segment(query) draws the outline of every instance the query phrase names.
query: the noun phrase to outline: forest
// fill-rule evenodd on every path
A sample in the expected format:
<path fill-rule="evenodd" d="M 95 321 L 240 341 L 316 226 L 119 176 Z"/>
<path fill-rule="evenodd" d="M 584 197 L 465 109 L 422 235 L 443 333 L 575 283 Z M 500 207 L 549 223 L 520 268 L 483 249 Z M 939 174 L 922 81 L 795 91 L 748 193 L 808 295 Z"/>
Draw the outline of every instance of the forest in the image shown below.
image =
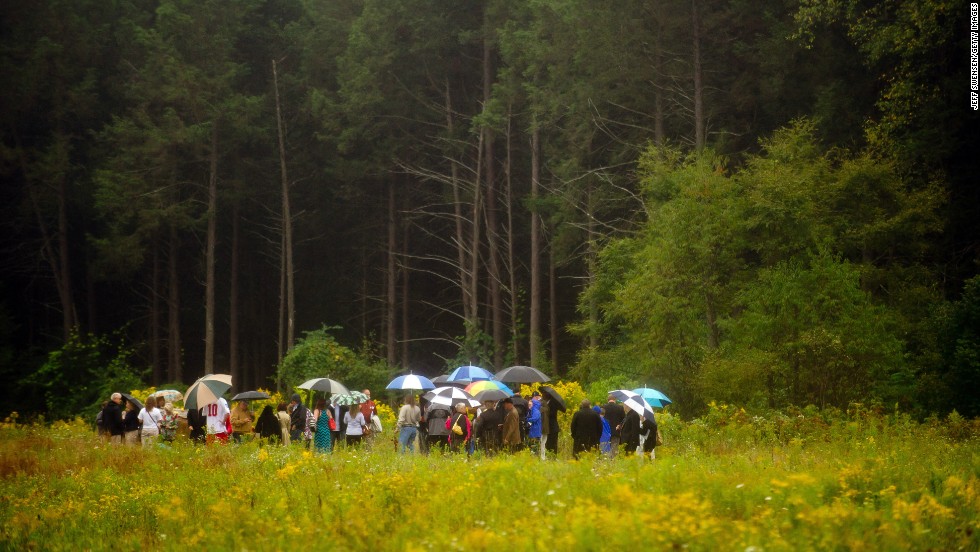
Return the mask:
<path fill-rule="evenodd" d="M 980 196 L 976 182 L 979 119 L 970 105 L 970 5 L 949 0 L 618 0 L 40 0 L 7 5 L 0 14 L 0 225 L 0 410 L 67 418 L 92 407 L 114 390 L 189 383 L 205 373 L 231 373 L 238 389 L 276 388 L 291 350 L 329 344 L 331 378 L 359 374 L 368 380 L 410 371 L 433 376 L 465 363 L 497 370 L 522 363 L 583 384 L 646 383 L 668 393 L 681 415 L 699 414 L 714 401 L 764 409 L 811 405 L 841 409 L 862 402 L 910 413 L 980 415 Z"/>

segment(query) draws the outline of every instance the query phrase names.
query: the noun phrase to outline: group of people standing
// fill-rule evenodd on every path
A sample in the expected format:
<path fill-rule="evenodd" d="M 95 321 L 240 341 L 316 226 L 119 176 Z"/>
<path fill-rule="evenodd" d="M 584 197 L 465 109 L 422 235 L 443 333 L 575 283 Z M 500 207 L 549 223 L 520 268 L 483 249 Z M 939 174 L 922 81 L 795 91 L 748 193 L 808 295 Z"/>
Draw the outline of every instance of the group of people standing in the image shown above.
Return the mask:
<path fill-rule="evenodd" d="M 166 441 L 173 441 L 177 435 L 178 421 L 177 414 L 173 406 L 162 397 L 149 400 L 144 406 L 138 408 L 136 402 L 122 398 L 122 393 L 112 393 L 109 401 L 105 401 L 97 419 L 98 431 L 106 441 L 111 443 L 133 445 L 140 443 L 144 446 L 148 446 L 159 440 Z"/>
<path fill-rule="evenodd" d="M 419 406 L 413 396 L 407 396 L 398 416 L 399 447 L 402 452 L 413 452 L 413 442 L 418 439 L 422 454 L 435 449 L 472 453 L 479 449 L 486 455 L 530 449 L 545 460 L 549 452 L 557 454 L 559 429 L 557 405 L 549 398 L 535 391 L 530 397 L 516 401 L 510 397 L 499 401 L 487 401 L 472 412 L 464 403 L 457 403 L 451 407 L 441 404 L 430 404 L 421 399 Z M 573 455 L 577 458 L 580 453 L 595 450 L 614 456 L 623 449 L 626 454 L 648 454 L 654 459 L 658 432 L 656 422 L 643 418 L 632 410 L 626 409 L 611 396 L 605 406 L 593 405 L 585 399 L 572 417 L 570 430 L 573 443 Z"/>
<path fill-rule="evenodd" d="M 396 428 L 399 449 L 404 453 L 414 453 L 414 444 L 417 440 L 422 454 L 435 450 L 474 453 L 477 449 L 486 455 L 530 449 L 544 461 L 549 453 L 558 454 L 558 404 L 536 391 L 529 397 L 485 402 L 477 409 L 468 408 L 466 404 L 433 404 L 409 394 L 399 410 Z M 187 422 L 191 440 L 205 442 L 236 442 L 255 436 L 288 446 L 295 441 L 318 452 L 331 452 L 338 443 L 356 446 L 382 430 L 375 403 L 370 398 L 370 390 L 364 389 L 367 401 L 354 405 L 331 404 L 321 397 L 312 410 L 304 404 L 299 394 L 293 394 L 289 403 L 280 403 L 275 411 L 267 404 L 256 420 L 247 401 L 240 401 L 233 410 L 223 398 L 198 410 L 188 411 Z M 654 459 L 659 436 L 656 422 L 642 417 L 610 397 L 602 407 L 583 400 L 571 420 L 572 453 L 576 458 L 583 452 L 598 450 L 612 457 L 623 450 L 627 454 L 648 454 Z M 160 397 L 152 399 L 141 409 L 117 392 L 104 405 L 97 421 L 100 433 L 110 442 L 149 445 L 158 441 L 171 442 L 177 434 L 178 418 L 172 404 Z"/>

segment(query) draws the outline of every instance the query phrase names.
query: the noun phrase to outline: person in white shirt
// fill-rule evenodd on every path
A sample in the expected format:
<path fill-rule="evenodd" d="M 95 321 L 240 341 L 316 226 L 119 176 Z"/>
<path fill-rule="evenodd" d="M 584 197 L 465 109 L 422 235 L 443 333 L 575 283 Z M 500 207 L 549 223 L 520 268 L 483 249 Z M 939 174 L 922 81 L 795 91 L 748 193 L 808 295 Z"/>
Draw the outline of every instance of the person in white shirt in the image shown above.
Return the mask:
<path fill-rule="evenodd" d="M 359 444 L 363 437 L 365 431 L 366 423 L 364 417 L 359 408 L 355 404 L 344 416 L 344 420 L 347 426 L 346 431 L 346 441 L 349 446 Z"/>
<path fill-rule="evenodd" d="M 155 405 L 155 401 L 147 401 L 146 406 L 140 411 L 137 417 L 142 426 L 141 433 L 141 442 L 144 447 L 151 446 L 156 442 L 160 432 L 160 424 L 163 416 L 161 411 Z"/>
<path fill-rule="evenodd" d="M 399 432 L 399 442 L 401 445 L 401 453 L 407 452 L 414 453 L 414 442 L 418 433 L 418 428 L 421 417 L 421 412 L 419 407 L 415 405 L 414 395 L 410 395 L 405 398 L 405 404 L 400 408 L 397 425 Z"/>
<path fill-rule="evenodd" d="M 204 408 L 207 419 L 207 430 L 209 443 L 211 440 L 211 435 L 215 436 L 212 438 L 223 442 L 227 442 L 229 437 L 227 430 L 227 425 L 230 415 L 230 411 L 227 401 L 223 398 L 219 398 L 217 402 L 208 404 Z"/>

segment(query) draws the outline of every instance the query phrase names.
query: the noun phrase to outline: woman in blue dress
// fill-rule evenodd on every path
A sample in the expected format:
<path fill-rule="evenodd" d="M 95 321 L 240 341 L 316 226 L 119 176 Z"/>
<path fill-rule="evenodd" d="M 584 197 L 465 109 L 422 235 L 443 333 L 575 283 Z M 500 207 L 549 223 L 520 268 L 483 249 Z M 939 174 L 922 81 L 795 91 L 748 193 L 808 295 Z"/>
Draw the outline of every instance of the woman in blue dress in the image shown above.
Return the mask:
<path fill-rule="evenodd" d="M 319 399 L 314 412 L 315 430 L 314 443 L 316 452 L 322 452 L 324 453 L 331 452 L 332 448 L 331 430 L 330 423 L 332 419 L 332 415 L 326 403 L 326 399 Z"/>

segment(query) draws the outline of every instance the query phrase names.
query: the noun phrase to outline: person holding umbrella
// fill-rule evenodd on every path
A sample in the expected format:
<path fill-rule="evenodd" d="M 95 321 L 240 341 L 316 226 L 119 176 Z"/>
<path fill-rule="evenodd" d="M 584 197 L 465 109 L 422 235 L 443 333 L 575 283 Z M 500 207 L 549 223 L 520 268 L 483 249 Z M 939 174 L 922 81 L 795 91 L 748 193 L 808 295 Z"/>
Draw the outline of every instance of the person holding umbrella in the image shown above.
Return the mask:
<path fill-rule="evenodd" d="M 229 440 L 228 429 L 230 422 L 230 411 L 227 403 L 223 397 L 219 397 L 216 401 L 204 406 L 206 417 L 207 436 L 209 444 L 215 440 L 225 443 Z"/>
<path fill-rule="evenodd" d="M 241 443 L 243 435 L 251 435 L 253 428 L 254 415 L 250 410 L 247 400 L 240 400 L 231 414 L 231 423 L 233 431 L 233 438 L 236 443 Z"/>
<path fill-rule="evenodd" d="M 322 398 L 317 401 L 316 409 L 313 414 L 315 427 L 314 445 L 317 452 L 327 453 L 332 451 L 332 438 L 330 425 L 333 420 L 332 415 L 328 407 L 326 399 Z"/>
<path fill-rule="evenodd" d="M 301 439 L 306 440 L 307 448 L 310 442 L 307 440 L 313 436 L 306 437 L 310 432 L 309 424 L 307 419 L 309 410 L 303 403 L 299 393 L 294 393 L 291 397 L 290 408 L 292 409 L 290 415 L 290 435 L 291 441 L 297 442 Z"/>
<path fill-rule="evenodd" d="M 635 410 L 629 409 L 625 416 L 622 424 L 621 437 L 622 442 L 625 447 L 625 455 L 635 455 L 640 444 L 639 439 L 641 424 L 641 420 L 639 415 Z"/>
<path fill-rule="evenodd" d="M 528 404 L 527 422 L 529 426 L 527 434 L 532 453 L 536 447 L 542 458 L 544 457 L 544 444 L 542 440 L 542 426 L 541 395 L 539 391 L 534 391 Z"/>
<path fill-rule="evenodd" d="M 352 405 L 344 417 L 344 421 L 346 425 L 346 440 L 348 446 L 354 446 L 360 444 L 366 431 L 366 427 L 367 423 L 361 410 L 356 405 Z"/>
<path fill-rule="evenodd" d="M 622 425 L 626 414 L 623 406 L 616 402 L 616 398 L 610 393 L 605 408 L 605 419 L 609 424 L 611 432 L 610 441 L 610 457 L 615 457 L 620 446 Z"/>

